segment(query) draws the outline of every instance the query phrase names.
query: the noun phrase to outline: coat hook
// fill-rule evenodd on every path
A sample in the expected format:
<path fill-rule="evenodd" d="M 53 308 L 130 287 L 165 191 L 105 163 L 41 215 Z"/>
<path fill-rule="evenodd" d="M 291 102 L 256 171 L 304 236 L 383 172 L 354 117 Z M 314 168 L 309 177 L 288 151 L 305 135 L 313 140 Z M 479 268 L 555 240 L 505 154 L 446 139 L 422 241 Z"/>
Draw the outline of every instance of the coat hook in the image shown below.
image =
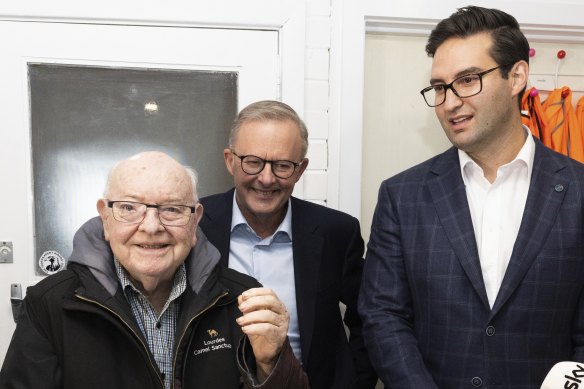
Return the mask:
<path fill-rule="evenodd" d="M 563 50 L 559 50 L 557 54 L 557 58 L 558 58 L 556 65 L 555 78 L 555 86 L 558 87 L 558 78 L 560 65 L 562 61 L 565 57 L 566 56 L 566 52 Z"/>
<path fill-rule="evenodd" d="M 539 93 L 537 88 L 536 87 L 532 87 L 532 88 L 529 93 L 530 96 L 532 97 L 536 97 L 538 94 Z"/>

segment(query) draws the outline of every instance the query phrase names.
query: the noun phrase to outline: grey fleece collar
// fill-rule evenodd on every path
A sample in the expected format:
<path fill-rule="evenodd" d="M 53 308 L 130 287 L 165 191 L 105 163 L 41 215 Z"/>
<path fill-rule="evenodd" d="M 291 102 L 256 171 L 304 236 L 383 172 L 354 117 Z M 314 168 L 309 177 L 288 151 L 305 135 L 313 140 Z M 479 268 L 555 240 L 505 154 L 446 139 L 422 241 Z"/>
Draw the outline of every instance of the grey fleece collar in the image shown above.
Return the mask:
<path fill-rule="evenodd" d="M 105 240 L 102 221 L 100 217 L 94 217 L 86 222 L 75 234 L 73 242 L 73 251 L 69 259 L 68 263 L 77 263 L 87 267 L 102 286 L 113 296 L 119 287 L 119 281 L 116 274 L 113 256 L 109 243 Z M 188 284 L 194 292 L 198 293 L 212 271 L 219 262 L 220 253 L 208 240 L 200 228 L 197 228 L 197 243 L 191 251 L 185 261 Z"/>

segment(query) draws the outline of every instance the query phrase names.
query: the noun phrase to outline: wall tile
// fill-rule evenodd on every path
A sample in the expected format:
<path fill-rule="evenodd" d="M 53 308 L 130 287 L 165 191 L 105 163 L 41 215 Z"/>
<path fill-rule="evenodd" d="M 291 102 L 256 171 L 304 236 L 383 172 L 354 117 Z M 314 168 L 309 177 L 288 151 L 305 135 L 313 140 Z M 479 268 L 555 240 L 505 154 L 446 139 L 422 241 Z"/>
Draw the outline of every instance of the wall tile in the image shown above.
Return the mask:
<path fill-rule="evenodd" d="M 324 80 L 328 81 L 329 77 L 329 61 L 330 55 L 328 49 L 306 49 L 305 64 L 305 79 L 312 80 Z"/>
<path fill-rule="evenodd" d="M 312 170 L 326 170 L 328 167 L 328 150 L 326 141 L 321 140 L 309 139 L 309 146 L 307 156 L 309 159 L 309 163 L 308 168 Z"/>
<path fill-rule="evenodd" d="M 328 112 L 324 111 L 306 111 L 304 116 L 304 120 L 307 127 L 310 139 L 321 139 L 326 140 L 328 137 L 329 131 L 329 123 Z"/>

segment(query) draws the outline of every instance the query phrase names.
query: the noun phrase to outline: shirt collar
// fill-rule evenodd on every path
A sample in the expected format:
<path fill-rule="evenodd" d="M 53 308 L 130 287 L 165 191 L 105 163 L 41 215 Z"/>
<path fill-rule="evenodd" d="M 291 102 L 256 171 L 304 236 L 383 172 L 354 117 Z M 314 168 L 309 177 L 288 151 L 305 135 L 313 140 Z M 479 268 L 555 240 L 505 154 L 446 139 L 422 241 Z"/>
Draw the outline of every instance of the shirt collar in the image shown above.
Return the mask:
<path fill-rule="evenodd" d="M 232 218 L 231 229 L 232 233 L 236 227 L 240 225 L 244 225 L 253 231 L 253 228 L 248 224 L 239 207 L 236 201 L 236 192 L 234 192 L 233 200 L 232 213 Z M 286 214 L 283 220 L 271 237 L 275 237 L 279 232 L 287 234 L 290 240 L 292 240 L 291 208 L 291 202 L 289 199 Z"/>
<path fill-rule="evenodd" d="M 524 162 L 527 167 L 527 178 L 531 177 L 535 152 L 535 142 L 528 127 L 521 125 L 527 134 L 525 142 L 514 160 L 502 166 L 507 166 L 512 164 L 519 160 Z M 468 184 L 467 179 L 467 174 L 465 170 L 466 166 L 475 166 L 480 168 L 476 162 L 464 151 L 458 148 L 458 152 L 461 172 L 465 185 Z"/>
<path fill-rule="evenodd" d="M 172 290 L 168 300 L 166 304 L 180 296 L 186 288 L 187 283 L 186 280 L 186 269 L 184 263 L 182 263 L 177 270 L 174 277 L 173 282 Z M 141 295 L 143 295 L 133 284 L 130 279 L 126 271 L 119 262 L 116 257 L 114 260 L 117 276 L 120 281 L 123 290 L 125 294 L 128 288 Z"/>

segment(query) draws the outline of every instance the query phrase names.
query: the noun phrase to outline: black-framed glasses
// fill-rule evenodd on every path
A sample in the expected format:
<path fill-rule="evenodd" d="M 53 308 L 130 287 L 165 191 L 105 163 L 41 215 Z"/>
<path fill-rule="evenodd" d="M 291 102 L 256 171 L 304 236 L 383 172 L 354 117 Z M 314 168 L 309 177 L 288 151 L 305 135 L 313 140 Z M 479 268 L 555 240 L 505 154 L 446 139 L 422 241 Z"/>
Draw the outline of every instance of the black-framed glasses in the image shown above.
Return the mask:
<path fill-rule="evenodd" d="M 428 86 L 420 91 L 427 105 L 431 107 L 435 107 L 444 103 L 446 99 L 446 94 L 449 88 L 458 98 L 466 98 L 474 96 L 480 93 L 483 86 L 482 81 L 482 77 L 500 68 L 505 67 L 512 64 L 506 64 L 497 66 L 479 73 L 470 73 L 457 78 L 448 84 L 436 84 Z"/>
<path fill-rule="evenodd" d="M 113 201 L 107 200 L 107 206 L 111 208 L 113 213 L 114 219 L 120 222 L 136 224 L 142 222 L 145 218 L 148 207 L 157 209 L 158 216 L 160 223 L 166 226 L 183 226 L 189 223 L 190 217 L 196 210 L 196 206 L 178 205 L 167 205 L 163 204 L 159 205 L 149 204 L 131 201 Z"/>
<path fill-rule="evenodd" d="M 240 159 L 243 172 L 249 175 L 256 175 L 263 171 L 266 163 L 270 163 L 272 172 L 277 177 L 283 179 L 290 178 L 302 163 L 302 162 L 295 162 L 287 160 L 266 160 L 253 155 L 239 155 L 232 150 L 231 153 Z"/>

